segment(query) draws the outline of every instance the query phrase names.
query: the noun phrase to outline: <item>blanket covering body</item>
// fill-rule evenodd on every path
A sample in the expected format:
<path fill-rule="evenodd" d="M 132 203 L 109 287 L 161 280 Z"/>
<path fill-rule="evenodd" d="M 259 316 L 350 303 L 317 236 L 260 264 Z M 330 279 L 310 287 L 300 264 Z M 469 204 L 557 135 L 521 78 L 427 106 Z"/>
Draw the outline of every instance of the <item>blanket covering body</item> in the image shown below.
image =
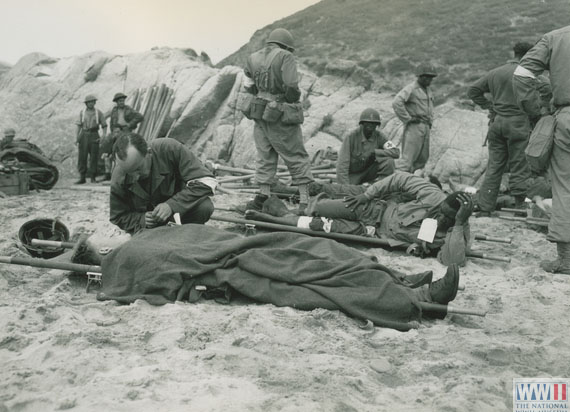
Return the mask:
<path fill-rule="evenodd" d="M 208 288 L 228 287 L 256 301 L 305 310 L 320 308 L 342 311 L 356 318 L 371 320 L 375 325 L 408 331 L 412 326 L 408 323 L 419 318 L 415 292 L 400 281 L 396 273 L 354 249 L 331 240 L 294 233 L 278 232 L 247 237 L 202 225 L 189 224 L 181 226 L 144 230 L 106 256 L 102 263 L 103 281 L 99 299 L 130 303 L 142 298 L 155 306 L 179 300 L 195 301 L 200 297 L 194 286 L 202 285 Z"/>

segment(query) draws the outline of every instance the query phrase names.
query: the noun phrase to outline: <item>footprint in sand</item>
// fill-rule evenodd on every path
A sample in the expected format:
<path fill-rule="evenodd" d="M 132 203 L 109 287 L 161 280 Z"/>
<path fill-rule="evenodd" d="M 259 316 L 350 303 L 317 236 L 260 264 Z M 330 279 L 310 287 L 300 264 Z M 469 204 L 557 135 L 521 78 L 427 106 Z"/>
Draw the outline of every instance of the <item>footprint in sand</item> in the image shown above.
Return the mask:
<path fill-rule="evenodd" d="M 111 326 L 116 324 L 120 322 L 121 318 L 111 313 L 106 307 L 95 306 L 91 306 L 82 307 L 81 311 L 84 318 L 86 322 L 90 323 L 94 323 L 98 326 Z"/>

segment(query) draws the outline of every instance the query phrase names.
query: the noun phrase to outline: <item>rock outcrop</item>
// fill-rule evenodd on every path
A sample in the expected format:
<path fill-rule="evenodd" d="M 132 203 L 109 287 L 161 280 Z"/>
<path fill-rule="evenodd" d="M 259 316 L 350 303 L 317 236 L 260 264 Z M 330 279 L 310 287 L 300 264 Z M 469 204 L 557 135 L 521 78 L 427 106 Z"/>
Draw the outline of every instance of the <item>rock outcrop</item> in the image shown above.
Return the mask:
<path fill-rule="evenodd" d="M 243 80 L 243 71 L 234 65 L 215 69 L 206 57 L 197 55 L 190 49 L 157 48 L 144 53 L 121 56 L 95 52 L 75 57 L 57 59 L 38 53 L 25 56 L 0 78 L 0 127 L 16 127 L 19 135 L 40 146 L 49 158 L 61 165 L 63 175 L 74 173 L 76 159 L 75 138 L 75 123 L 82 108 L 84 95 L 95 94 L 98 98 L 97 107 L 105 112 L 111 111 L 113 94 L 120 91 L 130 95 L 137 89 L 163 84 L 175 90 L 174 103 L 161 134 L 175 138 L 192 148 L 203 158 L 222 160 L 238 167 L 254 164 L 256 155 L 253 139 L 253 122 L 245 118 L 236 107 Z M 383 130 L 395 143 L 399 143 L 403 127 L 390 108 L 393 95 L 370 90 L 373 82 L 370 73 L 349 61 L 335 61 L 324 66 L 321 77 L 301 66 L 302 100 L 306 118 L 302 127 L 307 149 L 311 154 L 325 147 L 339 148 L 345 134 L 357 125 L 360 112 L 367 107 L 375 108 L 381 112 Z M 483 172 L 486 162 L 486 151 L 481 147 L 486 131 L 486 117 L 482 114 L 445 105 L 437 108 L 437 116 L 432 133 L 432 156 L 426 169 L 442 179 L 467 184 L 474 184 Z"/>

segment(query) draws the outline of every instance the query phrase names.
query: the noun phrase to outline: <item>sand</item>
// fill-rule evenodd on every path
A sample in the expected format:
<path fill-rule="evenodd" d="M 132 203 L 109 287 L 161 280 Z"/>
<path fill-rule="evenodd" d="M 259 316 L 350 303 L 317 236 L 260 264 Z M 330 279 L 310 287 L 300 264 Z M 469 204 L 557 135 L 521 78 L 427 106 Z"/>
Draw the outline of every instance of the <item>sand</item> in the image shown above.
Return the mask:
<path fill-rule="evenodd" d="M 196 304 L 176 303 L 154 308 L 142 300 L 126 307 L 96 300 L 97 287 L 85 293 L 86 279 L 60 271 L 1 264 L 0 269 L 0 412 L 9 411 L 254 411 L 512 411 L 512 379 L 518 377 L 570 377 L 570 276 L 545 274 L 537 265 L 541 259 L 554 257 L 556 248 L 545 240 L 545 234 L 520 223 L 488 218 L 471 219 L 473 233 L 513 237 L 513 245 L 476 241 L 473 248 L 512 257 L 512 264 L 473 259 L 462 270 L 462 282 L 467 289 L 459 293 L 455 305 L 488 310 L 486 318 L 454 314 L 443 320 L 424 321 L 419 329 L 404 333 L 382 328 L 361 329 L 356 321 L 338 312 L 319 310 L 304 312 L 289 308 L 233 302 L 230 306 L 207 301 Z M 71 182 L 63 181 L 52 191 L 0 199 L 0 255 L 28 256 L 18 248 L 17 230 L 25 221 L 38 217 L 59 217 L 73 233 L 84 232 L 113 236 L 119 232 L 108 222 L 108 191 L 99 184 L 95 190 L 70 190 Z M 446 271 L 434 258 L 423 260 L 379 249 L 367 249 L 387 265 L 400 270 L 415 272 L 430 269 L 440 278 Z M 242 197 L 216 195 L 216 204 L 226 206 L 238 203 Z M 236 230 L 235 226 L 209 222 L 214 225 Z"/>

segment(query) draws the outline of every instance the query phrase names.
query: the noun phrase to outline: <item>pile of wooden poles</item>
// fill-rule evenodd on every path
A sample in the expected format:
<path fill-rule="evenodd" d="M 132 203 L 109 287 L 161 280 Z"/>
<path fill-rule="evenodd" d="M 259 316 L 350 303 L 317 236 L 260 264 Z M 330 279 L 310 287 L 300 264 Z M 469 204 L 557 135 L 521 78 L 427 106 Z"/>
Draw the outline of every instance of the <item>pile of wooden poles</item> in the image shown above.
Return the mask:
<path fill-rule="evenodd" d="M 246 168 L 239 168 L 222 165 L 210 161 L 206 163 L 216 174 L 225 173 L 225 175 L 218 177 L 218 189 L 222 193 L 251 195 L 253 193 L 257 193 L 259 188 L 257 184 L 249 182 L 255 178 L 255 170 Z M 317 165 L 311 167 L 311 171 L 316 182 L 325 183 L 336 183 L 336 162 L 328 161 L 321 164 Z M 290 181 L 291 176 L 286 166 L 279 166 L 277 176 L 282 184 L 287 185 Z"/>
<path fill-rule="evenodd" d="M 165 120 L 171 110 L 174 99 L 174 90 L 167 87 L 164 83 L 159 86 L 155 86 L 149 89 L 137 89 L 132 95 L 129 101 L 129 105 L 144 116 L 144 120 L 138 125 L 137 133 L 144 137 L 147 143 L 158 137 Z"/>

